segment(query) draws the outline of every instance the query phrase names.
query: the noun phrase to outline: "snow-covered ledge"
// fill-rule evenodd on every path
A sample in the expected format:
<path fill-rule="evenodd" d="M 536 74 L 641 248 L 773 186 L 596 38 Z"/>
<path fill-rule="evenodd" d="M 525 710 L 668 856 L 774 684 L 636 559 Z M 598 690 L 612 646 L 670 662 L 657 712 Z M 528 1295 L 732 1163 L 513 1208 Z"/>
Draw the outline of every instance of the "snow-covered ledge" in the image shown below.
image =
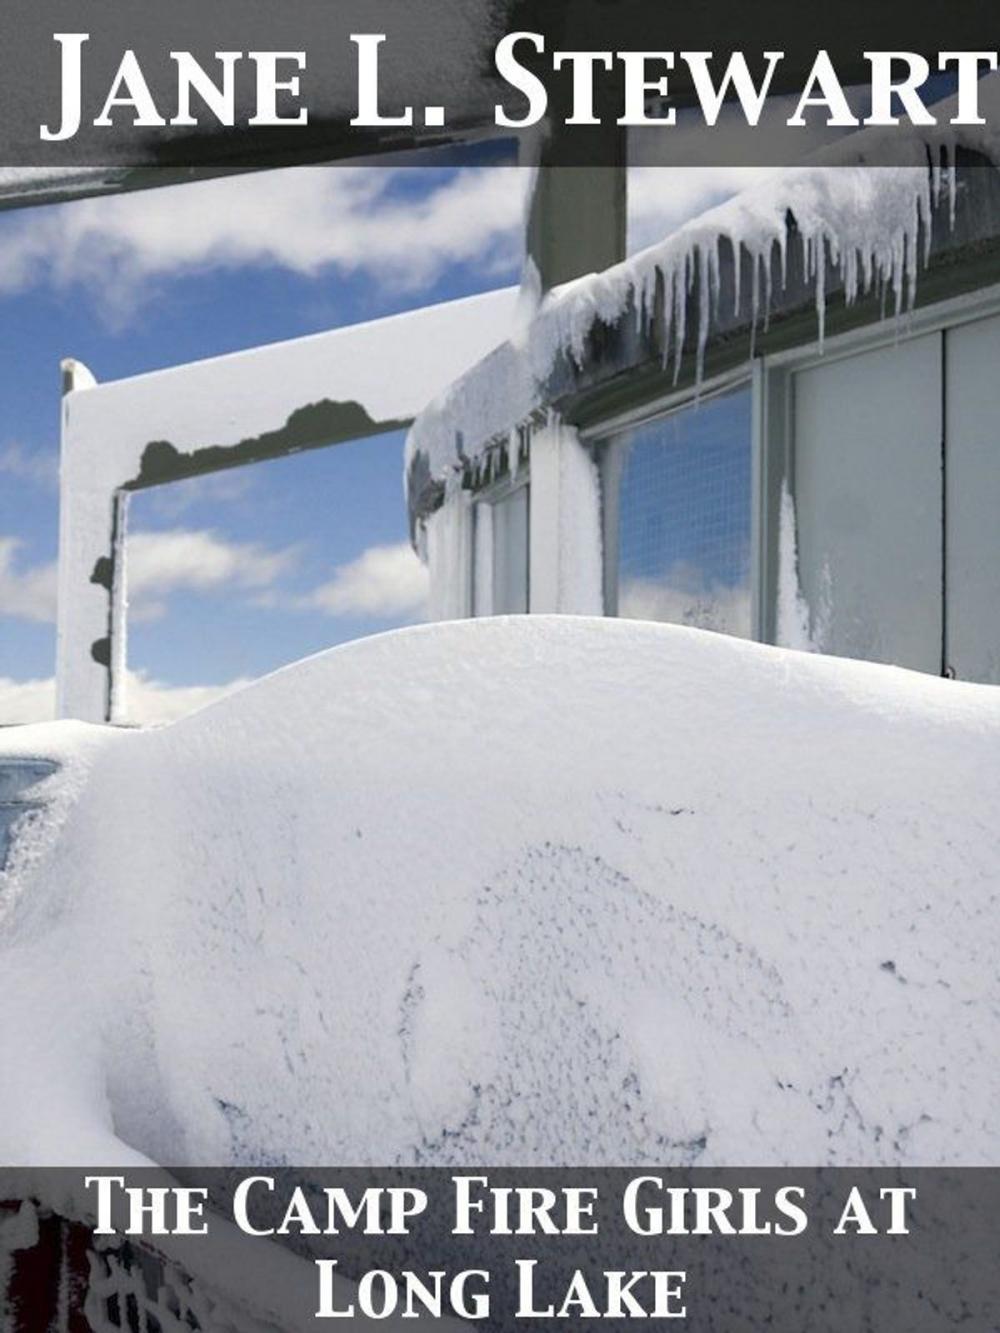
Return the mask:
<path fill-rule="evenodd" d="M 978 130 L 947 125 L 949 102 L 941 106 L 938 126 L 914 130 L 906 164 L 879 168 L 882 130 L 867 129 L 844 138 L 803 165 L 788 168 L 693 219 L 647 249 L 548 294 L 533 318 L 424 409 L 408 435 L 405 462 L 411 516 L 419 519 L 439 504 L 447 478 L 455 473 L 472 480 L 495 465 L 490 455 L 503 456 L 511 434 L 552 406 L 564 406 L 609 330 L 640 343 L 676 384 L 684 362 L 698 382 L 709 342 L 741 332 L 766 330 L 771 312 L 791 300 L 815 304 L 815 340 L 822 346 L 829 310 L 835 297 L 849 308 L 869 296 L 879 300 L 882 313 L 897 316 L 913 308 L 921 272 L 956 222 L 958 153 L 970 153 L 983 163 L 1000 164 L 1000 136 L 990 127 L 1000 119 L 1000 74 L 984 80 L 979 92 L 987 125 Z"/>

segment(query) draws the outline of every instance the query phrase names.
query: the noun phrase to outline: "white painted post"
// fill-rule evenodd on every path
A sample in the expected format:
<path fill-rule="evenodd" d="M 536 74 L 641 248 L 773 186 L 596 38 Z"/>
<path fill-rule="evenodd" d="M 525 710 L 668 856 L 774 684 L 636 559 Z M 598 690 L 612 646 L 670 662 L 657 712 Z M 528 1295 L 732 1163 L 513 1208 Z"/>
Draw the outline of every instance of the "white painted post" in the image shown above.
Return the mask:
<path fill-rule="evenodd" d="M 430 586 L 429 619 L 435 621 L 462 619 L 472 615 L 473 554 L 473 506 L 470 493 L 457 488 L 447 496 L 441 507 L 429 517 L 426 524 L 427 556 Z"/>
<path fill-rule="evenodd" d="M 62 364 L 63 389 L 61 439 L 59 547 L 57 620 L 56 715 L 94 722 L 106 722 L 110 715 L 110 646 L 112 575 L 108 536 L 113 530 L 116 500 L 89 451 L 77 447 L 74 410 L 82 395 L 96 387 L 96 379 L 81 362 L 66 359 Z"/>
<path fill-rule="evenodd" d="M 493 612 L 493 582 L 494 578 L 493 527 L 493 507 L 490 503 L 481 502 L 472 506 L 472 513 L 474 552 L 473 559 L 473 591 L 471 613 L 476 616 L 490 616 Z"/>
<path fill-rule="evenodd" d="M 551 416 L 543 427 L 532 432 L 530 463 L 530 613 L 603 615 L 603 567 L 599 470 L 587 449 L 580 441 L 576 430 Z"/>

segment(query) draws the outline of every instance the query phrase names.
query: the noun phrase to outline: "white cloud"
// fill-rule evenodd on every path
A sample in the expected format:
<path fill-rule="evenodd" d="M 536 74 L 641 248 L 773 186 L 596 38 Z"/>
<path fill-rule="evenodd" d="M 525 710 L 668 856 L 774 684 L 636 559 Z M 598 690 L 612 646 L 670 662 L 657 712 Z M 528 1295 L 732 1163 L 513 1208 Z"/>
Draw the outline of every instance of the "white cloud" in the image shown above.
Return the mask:
<path fill-rule="evenodd" d="M 219 685 L 171 686 L 150 678 L 144 672 L 128 672 L 125 695 L 129 721 L 141 725 L 151 725 L 171 722 L 212 703 L 248 682 L 242 679 Z"/>
<path fill-rule="evenodd" d="M 690 167 L 674 168 L 650 166 L 632 168 L 629 174 L 629 245 L 632 250 L 644 248 L 663 238 L 685 222 L 739 192 L 759 183 L 774 172 L 774 168 L 746 167 Z"/>
<path fill-rule="evenodd" d="M 171 686 L 150 678 L 143 672 L 128 672 L 126 688 L 129 722 L 141 725 L 152 725 L 173 721 L 215 701 L 246 682 L 239 680 L 222 685 Z M 55 708 L 55 684 L 53 678 L 21 681 L 0 677 L 0 724 L 30 723 L 52 720 Z"/>
<path fill-rule="evenodd" d="M 0 725 L 45 721 L 53 719 L 55 706 L 55 683 L 53 678 L 23 681 L 16 681 L 0 676 Z"/>
<path fill-rule="evenodd" d="M 250 174 L 137 193 L 78 201 L 6 220 L 0 228 L 0 291 L 15 292 L 44 282 L 60 289 L 80 283 L 99 296 L 107 313 L 125 316 L 153 279 L 214 268 L 275 266 L 309 275 L 329 266 L 345 272 L 365 271 L 382 284 L 412 289 L 431 280 L 450 264 L 472 261 L 492 272 L 520 261 L 519 223 L 528 173 L 516 168 L 482 168 L 436 179 L 435 187 L 414 191 L 426 181 L 425 172 L 377 167 L 316 167 Z"/>
<path fill-rule="evenodd" d="M 129 537 L 126 553 L 130 614 L 136 620 L 153 620 L 165 614 L 164 599 L 179 591 L 206 592 L 227 586 L 247 590 L 259 590 L 271 587 L 293 566 L 298 555 L 294 548 L 272 551 L 258 544 L 229 541 L 208 530 L 173 529 L 161 531 L 138 531 Z M 19 538 L 0 536 L 0 615 L 38 622 L 55 621 L 57 574 L 55 561 L 24 568 L 18 568 Z"/>
<path fill-rule="evenodd" d="M 53 561 L 22 569 L 18 567 L 18 553 L 22 545 L 18 538 L 0 536 L 0 615 L 37 622 L 54 622 L 56 609 L 56 566 Z"/>
<path fill-rule="evenodd" d="M 163 597 L 180 590 L 204 591 L 228 584 L 258 591 L 256 603 L 280 607 L 284 602 L 271 586 L 294 562 L 295 551 L 270 551 L 252 544 L 226 542 L 209 531 L 138 532 L 129 538 L 130 616 L 149 619 L 164 612 Z M 428 572 L 407 543 L 370 547 L 354 560 L 339 566 L 330 580 L 292 603 L 294 607 L 334 616 L 353 615 L 361 618 L 419 620 L 426 612 Z M 129 671 L 126 686 L 127 720 L 144 726 L 172 721 L 214 701 L 246 681 L 241 679 L 222 685 L 173 686 L 152 678 L 145 672 Z M 40 566 L 21 574 L 9 570 L 18 542 L 13 538 L 0 539 L 0 613 L 38 620 L 53 619 L 55 602 L 55 565 Z M 0 677 L 0 724 L 49 720 L 54 714 L 55 689 L 53 679 L 21 681 Z"/>
<path fill-rule="evenodd" d="M 400 617 L 419 620 L 425 615 L 429 583 L 427 570 L 406 542 L 368 548 L 356 559 L 337 568 L 331 580 L 296 602 L 300 609 L 318 610 L 333 616 L 350 615 L 373 618 Z"/>
<path fill-rule="evenodd" d="M 297 554 L 293 548 L 274 551 L 256 544 L 229 541 L 208 530 L 171 529 L 162 531 L 139 531 L 130 535 L 126 546 L 126 564 L 130 614 L 136 618 L 149 620 L 161 616 L 165 610 L 163 599 L 176 591 L 208 592 L 227 585 L 256 590 L 270 587 L 294 565 Z"/>
<path fill-rule="evenodd" d="M 10 441 L 0 447 L 0 474 L 47 489 L 55 488 L 58 483 L 58 456 L 54 450 L 28 449 L 18 441 Z"/>
<path fill-rule="evenodd" d="M 255 476 L 253 467 L 239 467 L 194 477 L 153 488 L 147 493 L 146 502 L 161 519 L 174 521 L 192 509 L 203 506 L 215 508 L 244 501 L 255 491 Z"/>
<path fill-rule="evenodd" d="M 221 268 L 277 267 L 307 276 L 329 269 L 345 274 L 365 273 L 380 286 L 416 291 L 456 263 L 472 263 L 481 271 L 507 276 L 520 262 L 523 215 L 529 172 L 515 167 L 472 168 L 453 174 L 385 167 L 309 167 L 248 174 L 141 192 L 83 200 L 5 218 L 0 226 L 0 292 L 15 292 L 40 284 L 62 289 L 82 285 L 92 293 L 106 316 L 126 319 L 163 278 Z M 696 214 L 768 174 L 758 168 L 638 167 L 629 172 L 630 245 L 634 248 L 650 244 Z"/>
<path fill-rule="evenodd" d="M 646 620 L 692 626 L 750 638 L 750 597 L 748 584 L 727 584 L 706 581 L 688 566 L 677 565 L 660 580 L 630 579 L 625 581 L 620 589 L 618 615 L 623 618 Z"/>

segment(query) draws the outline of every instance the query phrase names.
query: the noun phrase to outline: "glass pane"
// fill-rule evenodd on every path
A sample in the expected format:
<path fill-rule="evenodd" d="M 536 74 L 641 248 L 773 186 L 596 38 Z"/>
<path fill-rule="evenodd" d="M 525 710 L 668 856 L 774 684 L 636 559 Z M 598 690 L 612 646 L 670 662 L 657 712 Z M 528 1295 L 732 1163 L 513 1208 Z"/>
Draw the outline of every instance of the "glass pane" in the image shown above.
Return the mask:
<path fill-rule="evenodd" d="M 948 330 L 946 366 L 946 518 L 946 665 L 960 679 L 1000 685 L 1000 451 L 996 448 L 1000 410 L 1000 316 Z"/>
<path fill-rule="evenodd" d="M 942 614 L 942 361 L 941 334 L 933 333 L 819 365 L 795 374 L 793 390 L 795 532 L 799 589 L 808 612 L 810 642 L 818 651 L 840 656 L 890 663 L 937 674 L 941 668 Z"/>
<path fill-rule="evenodd" d="M 682 410 L 648 423 L 613 442 L 623 451 L 618 499 L 617 568 L 618 616 L 676 623 L 750 637 L 751 435 L 751 397 L 749 387 Z"/>
<path fill-rule="evenodd" d="M 528 487 L 521 486 L 493 505 L 493 614 L 523 614 L 528 612 Z"/>

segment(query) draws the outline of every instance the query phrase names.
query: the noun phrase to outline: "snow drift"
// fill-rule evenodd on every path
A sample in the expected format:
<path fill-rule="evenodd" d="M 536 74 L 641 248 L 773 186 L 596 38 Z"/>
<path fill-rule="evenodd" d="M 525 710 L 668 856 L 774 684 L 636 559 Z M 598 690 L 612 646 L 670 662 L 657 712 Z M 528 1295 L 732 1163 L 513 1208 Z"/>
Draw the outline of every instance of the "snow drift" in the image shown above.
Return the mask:
<path fill-rule="evenodd" d="M 0 1151 L 7 1163 L 27 1162 L 348 1163 L 589 1164 L 983 1163 L 993 1160 L 1000 1043 L 996 831 L 1000 824 L 1000 692 L 658 625 L 535 617 L 431 626 L 369 639 L 297 664 L 183 721 L 157 731 L 128 733 L 60 726 L 19 730 L 6 752 L 62 755 L 49 819 L 31 829 L 3 884 Z"/>

